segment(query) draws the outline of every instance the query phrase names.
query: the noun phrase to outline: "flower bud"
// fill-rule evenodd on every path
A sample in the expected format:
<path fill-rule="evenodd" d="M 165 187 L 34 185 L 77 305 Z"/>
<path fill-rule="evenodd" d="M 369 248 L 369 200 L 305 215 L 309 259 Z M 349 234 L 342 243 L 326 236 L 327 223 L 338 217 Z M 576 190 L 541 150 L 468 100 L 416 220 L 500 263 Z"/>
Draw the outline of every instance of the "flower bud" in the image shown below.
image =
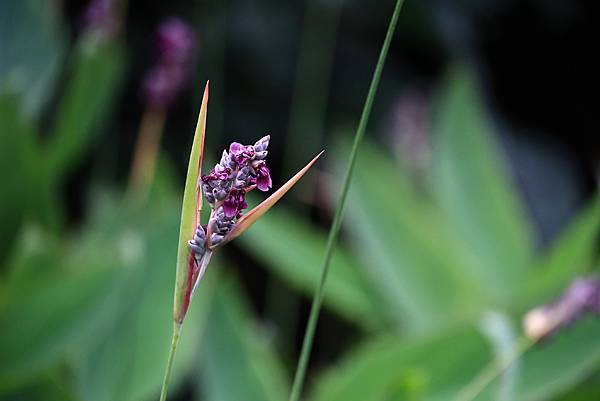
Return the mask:
<path fill-rule="evenodd" d="M 270 139 L 270 135 L 266 135 L 254 144 L 254 150 L 257 152 L 261 152 L 266 151 L 269 144 Z"/>

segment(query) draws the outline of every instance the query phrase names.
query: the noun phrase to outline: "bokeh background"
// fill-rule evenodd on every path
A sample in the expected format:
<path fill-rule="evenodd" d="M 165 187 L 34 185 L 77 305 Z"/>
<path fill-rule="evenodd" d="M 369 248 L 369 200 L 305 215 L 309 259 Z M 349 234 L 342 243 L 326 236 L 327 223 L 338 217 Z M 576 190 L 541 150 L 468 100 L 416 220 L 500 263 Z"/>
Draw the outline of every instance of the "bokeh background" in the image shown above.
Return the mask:
<path fill-rule="evenodd" d="M 326 156 L 271 212 L 214 258 L 192 304 L 177 356 L 170 400 L 258 401 L 287 399 L 345 162 L 394 2 L 354 0 L 78 1 L 0 0 L 0 400 L 156 400 L 169 345 L 178 225 L 185 171 L 204 83 L 211 79 L 205 170 L 233 140 L 249 144 L 270 133 L 269 163 L 276 188 L 322 148 Z M 590 2 L 518 0 L 406 1 L 391 47 L 356 170 L 342 233 L 335 253 L 308 374 L 306 401 L 450 400 L 492 361 L 507 357 L 522 335 L 521 318 L 528 309 L 555 299 L 574 277 L 595 271 L 600 208 L 596 194 L 598 151 L 595 80 L 599 66 L 592 56 L 597 32 Z M 479 400 L 591 400 L 600 397 L 600 322 L 586 316 L 530 350 L 479 394 Z M 175 17 L 192 31 L 174 29 L 173 48 L 165 49 L 156 32 Z"/>

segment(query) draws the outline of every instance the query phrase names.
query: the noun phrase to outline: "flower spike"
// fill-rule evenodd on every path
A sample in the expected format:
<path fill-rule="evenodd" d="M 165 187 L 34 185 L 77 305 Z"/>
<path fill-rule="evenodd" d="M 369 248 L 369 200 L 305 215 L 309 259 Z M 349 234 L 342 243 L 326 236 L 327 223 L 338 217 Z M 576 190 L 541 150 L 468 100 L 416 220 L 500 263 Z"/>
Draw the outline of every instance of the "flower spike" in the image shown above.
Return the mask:
<path fill-rule="evenodd" d="M 199 282 L 207 268 L 214 250 L 222 246 L 243 233 L 261 216 L 265 213 L 304 175 L 324 152 L 320 153 L 278 190 L 245 215 L 244 211 L 248 206 L 245 195 L 253 190 L 268 191 L 272 186 L 272 181 L 266 160 L 270 136 L 266 135 L 253 145 L 244 145 L 235 141 L 223 152 L 220 160 L 208 174 L 202 176 L 201 171 L 205 132 L 208 95 L 208 83 L 207 83 L 201 108 L 189 164 L 183 203 L 178 256 L 174 314 L 175 323 L 181 324 L 185 317 L 192 297 Z M 204 196 L 211 209 L 211 214 L 207 225 L 201 226 L 200 213 Z M 190 187 L 195 183 L 195 189 Z"/>

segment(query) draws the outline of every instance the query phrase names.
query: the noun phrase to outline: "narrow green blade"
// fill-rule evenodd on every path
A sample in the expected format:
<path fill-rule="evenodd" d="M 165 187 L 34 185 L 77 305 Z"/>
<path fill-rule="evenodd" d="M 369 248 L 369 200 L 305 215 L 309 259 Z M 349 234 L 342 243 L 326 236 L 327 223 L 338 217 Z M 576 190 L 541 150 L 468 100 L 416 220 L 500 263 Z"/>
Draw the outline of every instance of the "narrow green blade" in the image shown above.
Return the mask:
<path fill-rule="evenodd" d="M 189 161 L 183 198 L 182 205 L 181 220 L 178 245 L 175 292 L 174 297 L 174 319 L 180 324 L 183 320 L 190 301 L 191 287 L 194 283 L 190 283 L 191 277 L 188 266 L 189 252 L 187 242 L 191 239 L 199 221 L 200 214 L 202 203 L 202 198 L 201 193 L 198 188 L 198 179 L 201 174 L 201 166 L 204 146 L 207 112 L 207 108 L 209 93 L 209 83 L 207 82 L 204 93 L 197 124 Z"/>

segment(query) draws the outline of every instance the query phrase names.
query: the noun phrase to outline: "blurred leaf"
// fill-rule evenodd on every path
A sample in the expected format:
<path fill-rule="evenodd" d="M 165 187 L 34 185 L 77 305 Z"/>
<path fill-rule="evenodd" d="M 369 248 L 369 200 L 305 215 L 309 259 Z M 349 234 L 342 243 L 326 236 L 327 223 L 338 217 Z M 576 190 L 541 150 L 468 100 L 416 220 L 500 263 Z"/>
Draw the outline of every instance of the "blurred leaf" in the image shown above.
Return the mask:
<path fill-rule="evenodd" d="M 556 401 L 570 401 L 593 400 L 600 399 L 600 376 L 597 370 L 593 376 L 577 386 L 576 388 L 569 390 L 569 392 L 563 396 L 559 397 Z"/>
<path fill-rule="evenodd" d="M 177 210 L 175 198 L 171 196 L 156 204 L 160 208 L 145 210 L 147 217 L 129 225 L 123 246 L 138 257 L 130 261 L 128 268 L 123 272 L 125 285 L 122 291 L 115 294 L 118 298 L 118 306 L 114 311 L 115 317 L 106 334 L 92 351 L 83 357 L 78 368 L 78 389 L 83 400 L 93 401 L 112 400 L 146 400 L 156 396 L 160 388 L 163 367 L 167 357 L 166 351 L 171 334 L 172 304 L 172 287 L 168 284 L 172 278 L 172 272 L 169 268 L 176 253 L 177 242 Z M 196 300 L 200 307 L 193 310 L 188 317 L 184 335 L 180 344 L 181 352 L 175 363 L 176 380 L 191 367 L 199 341 L 199 336 L 212 292 L 213 281 L 209 277 L 201 286 Z M 129 214 L 138 215 L 135 211 L 129 210 Z"/>
<path fill-rule="evenodd" d="M 0 220 L 2 224 L 0 228 L 0 267 L 5 259 L 16 237 L 22 219 L 30 202 L 28 191 L 35 185 L 31 172 L 33 165 L 37 162 L 34 158 L 35 152 L 35 131 L 24 119 L 15 96 L 0 96 L 0 171 L 11 173 L 3 174 L 2 187 L 2 194 L 0 198 Z"/>
<path fill-rule="evenodd" d="M 358 158 L 354 184 L 350 191 L 349 205 L 346 229 L 350 231 L 356 257 L 361 260 L 364 271 L 386 302 L 385 313 L 404 328 L 415 330 L 431 329 L 455 320 L 460 316 L 467 316 L 483 306 L 482 296 L 463 267 L 470 262 L 454 236 L 444 216 L 435 209 L 430 200 L 416 190 L 397 167 L 386 156 L 384 151 L 365 142 Z"/>
<path fill-rule="evenodd" d="M 532 255 L 531 233 L 517 196 L 508 176 L 507 169 L 495 143 L 484 108 L 473 79 L 466 70 L 457 68 L 450 75 L 441 93 L 437 115 L 434 122 L 433 167 L 433 181 L 440 204 L 448 214 L 458 236 L 464 239 L 478 263 L 469 265 L 473 269 L 472 274 L 493 300 L 506 304 L 511 302 L 514 286 L 528 274 Z"/>
<path fill-rule="evenodd" d="M 275 347 L 266 340 L 264 335 L 254 327 L 250 312 L 247 307 L 248 301 L 242 296 L 241 289 L 235 281 L 230 279 L 219 283 L 215 298 L 205 339 L 202 344 L 202 387 L 206 401 L 280 401 L 285 399 L 289 390 L 285 370 L 274 352 Z"/>
<path fill-rule="evenodd" d="M 0 401 L 28 401 L 32 400 L 39 401 L 76 401 L 77 399 L 70 389 L 64 383 L 62 372 L 59 368 L 47 374 L 43 375 L 24 388 L 20 388 L 16 391 L 12 393 L 0 394 Z"/>
<path fill-rule="evenodd" d="M 418 400 L 449 401 L 488 364 L 492 357 L 490 346 L 481 334 L 473 330 L 462 330 L 438 335 L 433 338 L 410 341 L 402 341 L 392 338 L 376 340 L 359 348 L 320 378 L 317 382 L 310 401 L 391 400 L 407 383 L 412 383 L 412 396 Z M 600 358 L 600 322 L 588 319 L 547 342 L 535 346 L 522 357 L 516 370 L 517 376 L 516 395 L 510 400 L 519 401 L 530 401 L 551 399 L 583 379 L 595 369 Z M 492 401 L 497 399 L 497 378 L 477 397 L 478 401 Z"/>
<path fill-rule="evenodd" d="M 595 318 L 588 318 L 561 332 L 546 342 L 537 344 L 523 356 L 520 362 L 516 401 L 527 401 L 548 400 L 562 393 L 591 374 L 597 367 L 600 360 L 600 322 Z M 493 393 L 488 390 L 476 400 L 494 400 Z"/>
<path fill-rule="evenodd" d="M 437 336 L 415 340 L 405 341 L 393 337 L 376 339 L 359 347 L 342 361 L 319 378 L 309 401 L 373 401 L 396 400 L 399 394 L 410 392 L 412 399 L 448 401 L 459 388 L 479 371 L 490 358 L 491 352 L 485 338 L 473 328 L 435 335 Z"/>
<path fill-rule="evenodd" d="M 7 292 L 0 306 L 0 324 L 2 328 L 2 340 L 0 344 L 0 389 L 4 391 L 12 386 L 17 386 L 29 377 L 53 366 L 62 360 L 82 342 L 93 340 L 93 336 L 101 334 L 104 323 L 111 316 L 106 313 L 112 310 L 111 299 L 107 299 L 106 295 L 114 284 L 114 274 L 116 265 L 105 255 L 100 259 L 93 260 L 100 255 L 89 254 L 89 264 L 73 266 L 68 263 L 62 266 L 40 258 L 36 264 L 37 269 L 27 268 L 28 276 L 20 275 L 14 282 L 8 281 L 4 287 Z"/>
<path fill-rule="evenodd" d="M 51 90 L 59 69 L 64 49 L 64 36 L 59 28 L 60 18 L 56 11 L 56 4 L 52 2 L 33 0 L 5 0 L 0 2 L 0 48 L 2 52 L 0 59 L 0 94 L 6 91 L 17 93 L 22 96 L 24 109 L 28 116 L 35 115 L 44 104 Z"/>
<path fill-rule="evenodd" d="M 54 120 L 54 128 L 49 145 L 48 154 L 48 167 L 50 179 L 61 177 L 65 171 L 80 159 L 86 151 L 92 148 L 92 135 L 98 131 L 98 127 L 108 114 L 114 104 L 113 100 L 124 65 L 124 55 L 122 49 L 116 44 L 97 47 L 92 51 L 80 44 L 75 53 L 73 63 L 69 72 L 70 77 Z"/>
<path fill-rule="evenodd" d="M 326 242 L 326 234 L 280 207 L 261 217 L 260 224 L 255 225 L 235 242 L 293 286 L 310 295 L 314 292 L 318 282 L 320 264 Z M 382 325 L 385 321 L 383 311 L 376 295 L 360 273 L 360 269 L 344 249 L 338 245 L 334 253 L 325 292 L 325 304 L 348 319 L 368 328 Z"/>
<path fill-rule="evenodd" d="M 529 278 L 520 285 L 521 306 L 527 308 L 547 302 L 561 292 L 576 275 L 580 275 L 590 271 L 594 263 L 597 252 L 597 243 L 600 226 L 600 195 L 596 195 L 589 205 L 575 217 L 567 228 L 553 244 L 542 258 L 535 271 L 532 271 Z"/>

